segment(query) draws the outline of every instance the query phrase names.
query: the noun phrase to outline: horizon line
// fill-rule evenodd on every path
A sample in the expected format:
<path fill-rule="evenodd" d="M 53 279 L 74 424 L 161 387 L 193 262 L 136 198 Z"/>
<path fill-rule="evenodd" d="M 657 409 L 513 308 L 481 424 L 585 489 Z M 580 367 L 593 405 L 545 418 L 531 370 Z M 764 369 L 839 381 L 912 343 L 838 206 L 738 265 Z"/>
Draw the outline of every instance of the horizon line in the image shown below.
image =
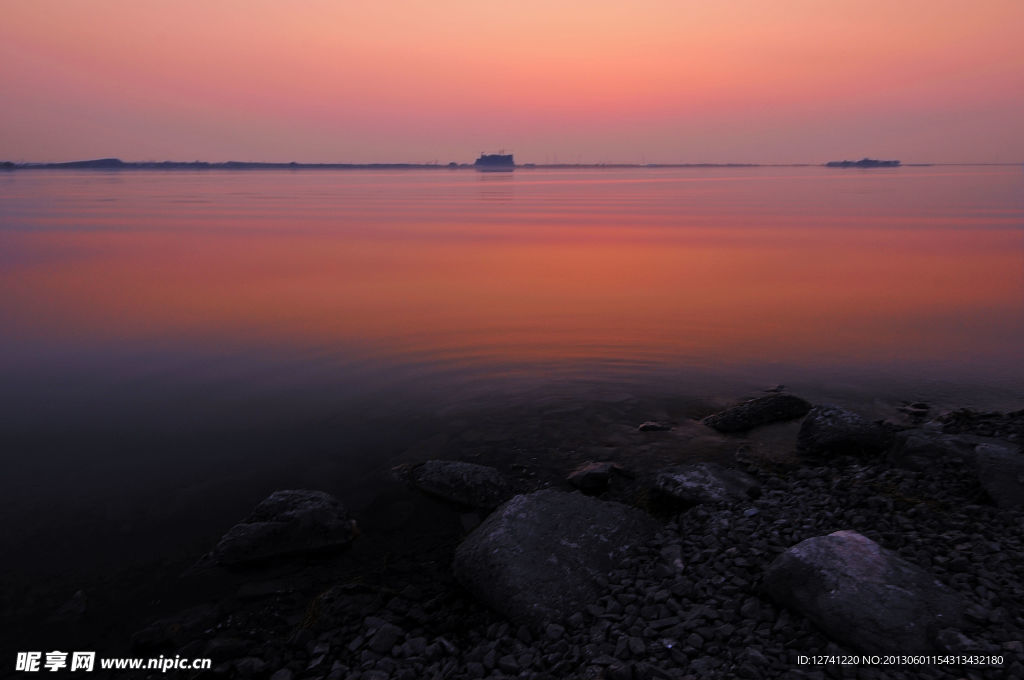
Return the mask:
<path fill-rule="evenodd" d="M 291 161 L 194 161 L 160 160 L 125 161 L 114 156 L 89 159 L 66 161 L 0 161 L 0 169 L 228 169 L 444 169 L 475 168 L 472 162 L 392 162 L 388 161 L 355 163 L 351 162 L 325 162 L 315 163 Z M 537 163 L 529 162 L 515 164 L 516 168 L 674 168 L 697 167 L 818 167 L 837 162 L 852 162 L 846 159 L 842 161 L 808 162 L 692 162 L 646 163 L 617 162 Z M 961 166 L 1018 166 L 1022 162 L 949 161 L 920 163 L 897 161 L 898 167 Z"/>

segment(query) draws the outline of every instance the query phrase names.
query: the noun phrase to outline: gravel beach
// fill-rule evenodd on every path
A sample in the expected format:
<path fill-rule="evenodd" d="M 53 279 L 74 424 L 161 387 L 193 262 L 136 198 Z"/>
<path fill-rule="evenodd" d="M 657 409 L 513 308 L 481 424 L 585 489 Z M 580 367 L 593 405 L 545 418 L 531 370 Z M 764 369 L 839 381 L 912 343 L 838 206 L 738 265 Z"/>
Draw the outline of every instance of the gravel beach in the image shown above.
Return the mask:
<path fill-rule="evenodd" d="M 855 421 L 878 439 L 833 430 L 824 450 L 808 444 L 810 435 L 822 437 L 821 412 L 798 416 L 780 432 L 792 438 L 787 455 L 766 455 L 753 435 L 736 439 L 732 460 L 719 462 L 731 480 L 751 479 L 751 489 L 680 502 L 658 485 L 659 466 L 639 468 L 625 457 L 589 470 L 584 485 L 570 463 L 554 477 L 517 468 L 481 473 L 459 462 L 453 482 L 435 482 L 425 494 L 413 488 L 419 476 L 400 469 L 393 497 L 356 521 L 359 529 L 325 553 L 322 535 L 308 555 L 289 542 L 287 555 L 253 564 L 220 566 L 208 559 L 181 577 L 180 591 L 191 593 L 190 607 L 143 627 L 132 636 L 132 653 L 142 656 L 210 657 L 213 669 L 183 676 L 291 680 L 415 680 L 421 678 L 687 678 L 1024 678 L 1024 512 L 1012 489 L 1000 500 L 984 467 L 995 449 L 1006 472 L 997 482 L 1022 484 L 1006 466 L 1020 459 L 1022 413 L 984 414 L 963 410 L 931 417 L 925 405 L 908 405 L 898 422 Z M 901 567 L 925 575 L 956 604 L 956 619 L 927 630 L 927 651 L 900 649 L 898 637 L 888 649 L 865 649 L 856 632 L 792 603 L 765 582 L 778 559 L 803 541 L 837 534 L 855 537 Z M 452 569 L 457 554 L 500 521 L 528 521 L 508 509 L 533 497 L 624 513 L 638 523 L 627 535 L 600 528 L 590 538 L 608 545 L 610 563 L 587 571 L 588 598 L 569 611 L 543 607 L 544 616 L 521 615 L 479 595 L 482 586 Z M 548 509 L 538 519 L 556 543 L 583 551 L 571 519 Z M 566 578 L 563 590 L 578 586 L 575 569 L 552 560 L 535 566 L 547 580 Z M 473 484 L 487 484 L 486 501 L 473 508 Z M 495 488 L 514 498 L 493 512 Z M 911 593 L 905 598 L 928 609 L 930 596 Z M 670 428 L 652 430 L 647 422 L 639 437 L 663 436 Z M 522 594 L 526 601 L 553 597 L 539 589 Z M 72 611 L 63 624 L 70 635 L 78 624 Z M 862 616 L 881 616 L 884 635 L 890 614 L 869 611 Z M 522 559 L 537 561 L 529 546 L 521 546 Z M 573 479 L 591 495 L 585 496 L 567 480 Z M 494 476 L 506 475 L 508 490 Z"/>

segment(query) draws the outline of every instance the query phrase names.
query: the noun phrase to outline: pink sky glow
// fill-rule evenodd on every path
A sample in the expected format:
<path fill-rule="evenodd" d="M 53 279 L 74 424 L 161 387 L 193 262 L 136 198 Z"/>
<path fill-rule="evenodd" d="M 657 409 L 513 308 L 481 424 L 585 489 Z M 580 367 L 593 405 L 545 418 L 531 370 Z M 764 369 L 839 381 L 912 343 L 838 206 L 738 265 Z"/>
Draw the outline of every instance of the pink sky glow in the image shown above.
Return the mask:
<path fill-rule="evenodd" d="M 521 0 L 511 3 L 452 0 L 365 2 L 258 0 L 90 0 L 0 0 L 0 160 L 49 161 L 115 156 L 128 160 L 245 160 L 319 162 L 469 162 L 482 150 L 509 149 L 520 162 L 812 162 L 868 156 L 915 162 L 1024 162 L 1024 3 L 1019 0 L 805 0 L 702 2 L 696 0 L 574 1 Z"/>

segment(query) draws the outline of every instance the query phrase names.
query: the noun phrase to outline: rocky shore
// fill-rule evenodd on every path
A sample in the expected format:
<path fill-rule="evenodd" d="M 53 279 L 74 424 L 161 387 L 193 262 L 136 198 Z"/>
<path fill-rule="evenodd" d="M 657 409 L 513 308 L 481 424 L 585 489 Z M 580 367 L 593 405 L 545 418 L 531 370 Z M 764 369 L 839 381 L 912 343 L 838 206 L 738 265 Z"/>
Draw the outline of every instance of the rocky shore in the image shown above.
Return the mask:
<path fill-rule="evenodd" d="M 669 436 L 676 427 L 717 429 L 737 439 L 732 461 L 638 467 L 624 447 L 615 459 L 586 461 L 554 480 L 464 461 L 425 461 L 395 470 L 416 499 L 395 501 L 418 519 L 412 532 L 391 527 L 389 509 L 373 517 L 350 517 L 341 501 L 317 490 L 281 490 L 261 503 L 181 578 L 199 604 L 150 624 L 132 637 L 134 654 L 213 658 L 213 669 L 191 677 L 291 680 L 391 680 L 497 678 L 952 678 L 1024 677 L 1024 415 L 958 411 L 933 415 L 926 404 L 906 404 L 899 418 L 873 422 L 840 407 L 813 405 L 791 395 L 770 394 L 693 423 L 643 422 L 633 426 L 641 437 Z M 789 455 L 766 455 L 743 435 L 789 420 Z M 812 663 L 815 656 L 859 658 L 864 655 L 925 655 L 948 660 L 940 663 Z"/>

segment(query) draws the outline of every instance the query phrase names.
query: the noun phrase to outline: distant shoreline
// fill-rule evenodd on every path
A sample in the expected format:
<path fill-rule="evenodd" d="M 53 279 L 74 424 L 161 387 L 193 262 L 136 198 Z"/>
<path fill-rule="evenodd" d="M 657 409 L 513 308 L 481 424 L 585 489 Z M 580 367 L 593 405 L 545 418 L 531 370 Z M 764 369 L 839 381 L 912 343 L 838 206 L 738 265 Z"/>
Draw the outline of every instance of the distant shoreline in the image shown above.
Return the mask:
<path fill-rule="evenodd" d="M 195 161 L 190 162 L 170 161 L 150 161 L 128 162 L 110 158 L 78 161 L 45 163 L 26 163 L 0 162 L 0 169 L 5 170 L 340 170 L 474 170 L 472 163 L 309 163 L 243 162 L 237 161 L 217 162 Z M 650 163 L 646 164 L 614 163 L 526 163 L 516 165 L 516 169 L 649 169 L 672 168 L 739 168 L 762 167 L 826 167 L 827 163 Z M 1016 166 L 1020 163 L 904 163 L 899 167 L 967 166 Z"/>

